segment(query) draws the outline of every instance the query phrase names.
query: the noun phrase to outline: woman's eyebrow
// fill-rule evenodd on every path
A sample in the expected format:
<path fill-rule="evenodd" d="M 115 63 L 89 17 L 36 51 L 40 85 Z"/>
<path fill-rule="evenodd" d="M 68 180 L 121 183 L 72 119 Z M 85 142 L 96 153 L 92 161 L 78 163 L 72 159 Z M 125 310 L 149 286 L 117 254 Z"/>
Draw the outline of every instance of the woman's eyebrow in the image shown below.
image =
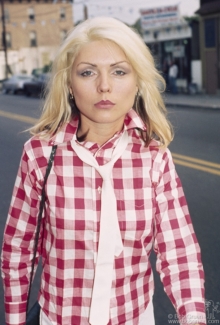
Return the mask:
<path fill-rule="evenodd" d="M 129 62 L 124 60 L 122 61 L 120 61 L 112 64 L 109 66 L 114 66 L 122 63 L 126 63 L 129 64 Z"/>
<path fill-rule="evenodd" d="M 90 62 L 81 62 L 76 66 L 82 65 L 80 64 L 85 64 L 90 65 L 94 67 L 97 67 L 97 65 Z M 120 61 L 113 63 L 110 65 L 111 67 L 122 63 L 126 63 L 129 64 L 129 62 L 124 60 L 125 61 Z"/>
<path fill-rule="evenodd" d="M 90 65 L 94 67 L 98 67 L 97 66 L 96 64 L 93 64 L 89 62 L 81 62 L 76 66 L 82 65 L 80 64 L 85 64 Z"/>

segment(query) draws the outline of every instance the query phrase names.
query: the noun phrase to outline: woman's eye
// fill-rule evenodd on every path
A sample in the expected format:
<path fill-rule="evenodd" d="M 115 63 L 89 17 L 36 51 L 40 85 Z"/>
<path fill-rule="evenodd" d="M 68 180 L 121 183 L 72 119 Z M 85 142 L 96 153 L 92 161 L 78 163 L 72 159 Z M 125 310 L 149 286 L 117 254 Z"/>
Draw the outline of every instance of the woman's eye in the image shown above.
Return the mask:
<path fill-rule="evenodd" d="M 83 72 L 82 71 L 81 76 L 85 77 L 90 76 L 94 73 L 93 72 L 89 70 L 87 70 Z"/>
<path fill-rule="evenodd" d="M 123 70 L 116 70 L 115 73 L 117 75 L 122 76 L 126 74 Z"/>

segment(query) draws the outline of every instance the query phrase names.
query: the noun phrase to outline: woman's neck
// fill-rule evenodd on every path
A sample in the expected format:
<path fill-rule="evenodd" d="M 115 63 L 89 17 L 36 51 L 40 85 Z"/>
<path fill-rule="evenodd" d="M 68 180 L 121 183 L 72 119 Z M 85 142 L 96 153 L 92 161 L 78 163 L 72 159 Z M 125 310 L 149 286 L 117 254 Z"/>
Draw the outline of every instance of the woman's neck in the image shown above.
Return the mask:
<path fill-rule="evenodd" d="M 88 141 L 96 143 L 100 145 L 102 145 L 114 136 L 117 132 L 121 131 L 123 127 L 123 123 L 112 123 L 114 124 L 108 123 L 103 124 L 97 123 L 82 123 L 79 127 L 77 134 L 78 139 L 79 138 L 86 134 L 85 140 Z"/>

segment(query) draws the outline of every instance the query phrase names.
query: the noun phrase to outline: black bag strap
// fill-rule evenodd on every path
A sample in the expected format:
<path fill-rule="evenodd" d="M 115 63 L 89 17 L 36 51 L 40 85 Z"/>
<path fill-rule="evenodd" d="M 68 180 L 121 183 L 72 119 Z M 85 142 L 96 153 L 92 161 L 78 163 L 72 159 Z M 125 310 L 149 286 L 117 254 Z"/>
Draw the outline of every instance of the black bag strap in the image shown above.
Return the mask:
<path fill-rule="evenodd" d="M 30 296 L 32 283 L 34 272 L 34 268 L 37 250 L 41 224 L 43 211 L 46 197 L 45 188 L 46 183 L 51 170 L 51 169 L 54 159 L 57 147 L 56 145 L 52 147 L 52 149 L 48 163 L 44 179 L 42 188 L 40 205 L 39 210 L 38 216 L 37 225 L 34 242 L 34 249 L 32 262 L 31 269 L 28 294 L 27 300 L 26 313 L 27 313 L 29 305 Z"/>

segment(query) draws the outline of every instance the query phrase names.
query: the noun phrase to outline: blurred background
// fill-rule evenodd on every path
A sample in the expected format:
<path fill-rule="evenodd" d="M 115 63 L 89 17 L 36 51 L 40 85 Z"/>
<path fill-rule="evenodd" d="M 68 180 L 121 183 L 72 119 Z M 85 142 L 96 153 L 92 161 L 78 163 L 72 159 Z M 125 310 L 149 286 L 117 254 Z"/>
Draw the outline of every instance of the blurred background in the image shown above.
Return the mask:
<path fill-rule="evenodd" d="M 111 16 L 119 19 L 131 26 L 136 28 L 154 54 L 158 69 L 163 73 L 166 79 L 171 62 L 175 60 L 178 67 L 177 86 L 178 90 L 183 93 L 192 92 L 205 92 L 209 94 L 216 94 L 220 88 L 220 53 L 219 49 L 220 43 L 219 29 L 220 9 L 220 0 L 179 0 L 135 0 L 76 0 L 72 1 L 50 0 L 1 0 L 1 13 L 2 19 L 0 29 L 0 80 L 4 80 L 15 74 L 23 74 L 34 75 L 48 71 L 58 47 L 66 36 L 68 31 L 82 20 L 100 15 Z"/>

